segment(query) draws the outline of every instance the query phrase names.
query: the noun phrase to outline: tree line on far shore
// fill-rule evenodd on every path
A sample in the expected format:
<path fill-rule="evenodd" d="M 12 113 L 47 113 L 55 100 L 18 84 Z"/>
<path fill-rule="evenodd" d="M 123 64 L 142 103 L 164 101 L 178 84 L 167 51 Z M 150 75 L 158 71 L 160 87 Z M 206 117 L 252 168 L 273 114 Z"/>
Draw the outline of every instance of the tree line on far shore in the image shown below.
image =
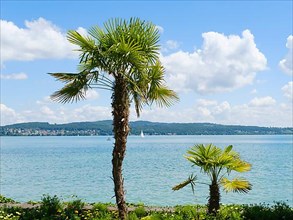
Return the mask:
<path fill-rule="evenodd" d="M 130 135 L 139 135 L 142 131 L 147 135 L 278 135 L 293 134 L 293 128 L 264 127 L 254 126 L 226 125 L 207 123 L 164 123 L 144 121 L 136 121 L 134 122 L 130 122 Z M 86 136 L 95 135 L 106 135 L 104 136 L 112 135 L 112 120 L 103 120 L 105 121 L 89 122 L 77 122 L 65 124 L 50 124 L 46 122 L 34 122 L 14 124 L 0 127 L 0 136 L 21 136 L 23 135 L 32 136 L 50 135 L 55 136 L 67 136 L 82 135 Z M 41 131 L 47 131 L 45 132 L 39 132 Z"/>

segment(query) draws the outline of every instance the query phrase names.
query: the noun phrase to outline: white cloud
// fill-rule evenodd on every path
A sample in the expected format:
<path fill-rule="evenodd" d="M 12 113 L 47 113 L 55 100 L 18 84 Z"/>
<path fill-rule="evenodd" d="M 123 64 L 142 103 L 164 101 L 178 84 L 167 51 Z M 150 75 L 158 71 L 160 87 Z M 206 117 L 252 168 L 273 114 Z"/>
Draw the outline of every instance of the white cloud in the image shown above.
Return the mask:
<path fill-rule="evenodd" d="M 233 105 L 227 101 L 220 102 L 215 100 L 201 99 L 187 107 L 178 110 L 171 108 L 159 108 L 154 106 L 150 108 L 144 108 L 139 119 L 136 117 L 134 109 L 132 105 L 130 117 L 131 121 L 140 120 L 146 120 L 160 122 L 206 122 L 222 124 L 269 126 L 292 127 L 293 125 L 292 110 L 292 104 L 280 103 L 276 103 L 270 98 L 266 98 L 268 101 L 252 106 L 250 102 L 246 104 Z M 0 105 L 1 115 L 1 125 L 23 122 L 38 121 L 53 123 L 66 123 L 76 121 L 95 121 L 108 119 L 112 119 L 111 111 L 111 107 L 95 106 L 89 104 L 78 107 L 73 107 L 70 105 L 55 105 L 47 103 L 48 104 L 41 105 L 26 111 L 18 111 L 8 107 L 3 104 Z"/>
<path fill-rule="evenodd" d="M 0 124 L 3 125 L 15 123 L 23 121 L 23 119 L 20 115 L 16 113 L 14 109 L 10 108 L 5 105 L 0 103 Z"/>
<path fill-rule="evenodd" d="M 0 75 L 0 79 L 9 80 L 24 80 L 28 78 L 27 74 L 23 73 L 14 73 L 12 74 L 2 74 Z"/>
<path fill-rule="evenodd" d="M 98 98 L 99 96 L 98 92 L 95 90 L 91 89 L 87 91 L 86 94 L 85 98 L 88 100 L 94 100 Z"/>
<path fill-rule="evenodd" d="M 232 105 L 227 101 L 219 102 L 215 100 L 201 99 L 196 102 L 193 106 L 181 109 L 179 111 L 162 108 L 155 108 L 149 109 L 145 108 L 142 112 L 140 120 L 146 120 L 160 122 L 178 122 L 193 123 L 206 122 L 222 124 L 239 125 L 247 125 L 264 126 L 289 127 L 293 126 L 292 104 L 290 105 L 282 103 L 278 104 L 273 101 L 269 101 L 270 104 L 267 103 L 265 109 L 263 105 L 259 105 L 251 106 L 251 103 L 246 104 Z M 132 120 L 137 120 L 133 113 L 131 119 Z"/>
<path fill-rule="evenodd" d="M 176 41 L 172 40 L 168 40 L 166 43 L 167 50 L 168 49 L 173 50 L 178 48 L 179 47 L 179 43 Z"/>
<path fill-rule="evenodd" d="M 257 72 L 265 70 L 267 62 L 266 58 L 258 49 L 254 41 L 254 37 L 248 29 L 242 32 L 242 37 L 234 35 L 226 36 L 216 32 L 208 32 L 202 34 L 203 40 L 202 48 L 191 53 L 182 51 L 179 51 L 166 56 L 161 55 L 162 62 L 166 69 L 166 79 L 169 85 L 174 89 L 178 91 L 188 91 L 193 90 L 198 93 L 202 94 L 211 93 L 230 91 L 253 83 L 255 76 Z"/>
<path fill-rule="evenodd" d="M 54 115 L 54 111 L 52 110 L 47 106 L 42 106 L 40 110 L 41 114 L 46 115 Z"/>
<path fill-rule="evenodd" d="M 198 100 L 197 101 L 198 105 L 203 106 L 212 106 L 217 104 L 217 101 L 214 100 L 200 99 Z"/>
<path fill-rule="evenodd" d="M 164 32 L 164 28 L 158 25 L 156 25 L 156 27 L 160 34 L 162 34 Z"/>
<path fill-rule="evenodd" d="M 286 85 L 285 84 L 282 88 L 282 90 L 284 94 L 284 96 L 288 98 L 293 100 L 293 81 L 288 82 Z"/>
<path fill-rule="evenodd" d="M 41 105 L 45 105 L 55 103 L 51 100 L 50 96 L 48 96 L 44 97 L 42 100 L 38 100 L 37 99 L 36 104 Z"/>
<path fill-rule="evenodd" d="M 276 100 L 269 96 L 265 96 L 267 97 L 259 97 L 261 98 L 256 97 L 251 100 L 249 104 L 250 106 L 255 107 L 265 107 L 274 105 L 276 102 Z"/>
<path fill-rule="evenodd" d="M 45 105 L 39 104 L 39 106 L 35 108 L 31 108 L 30 110 L 17 111 L 4 105 L 5 104 L 0 104 L 1 116 L 1 125 L 13 124 L 23 122 L 32 122 L 36 121 L 40 122 L 59 123 L 67 123 L 75 121 L 95 121 L 108 119 L 112 119 L 111 111 L 111 107 L 95 106 L 89 104 L 79 107 L 73 108 L 69 106 L 59 105 L 56 108 L 56 105 Z"/>
<path fill-rule="evenodd" d="M 88 33 L 86 29 L 82 27 L 78 27 L 76 31 L 80 34 L 84 36 L 88 36 Z"/>
<path fill-rule="evenodd" d="M 287 39 L 286 47 L 287 47 L 289 51 L 288 52 L 284 59 L 282 59 L 279 63 L 280 66 L 283 71 L 288 74 L 293 74 L 293 57 L 292 59 L 293 53 L 293 37 L 291 34 Z"/>
<path fill-rule="evenodd" d="M 39 18 L 39 19 L 31 21 L 25 21 L 25 28 L 19 27 L 12 22 L 4 20 L 1 20 L 1 55 L 2 53 L 1 62 L 13 60 L 28 61 L 37 59 L 52 58 L 58 59 L 69 58 L 74 58 L 78 56 L 73 51 L 75 48 L 75 46 L 69 43 L 66 38 L 66 34 L 62 32 L 58 27 L 43 18 Z"/>

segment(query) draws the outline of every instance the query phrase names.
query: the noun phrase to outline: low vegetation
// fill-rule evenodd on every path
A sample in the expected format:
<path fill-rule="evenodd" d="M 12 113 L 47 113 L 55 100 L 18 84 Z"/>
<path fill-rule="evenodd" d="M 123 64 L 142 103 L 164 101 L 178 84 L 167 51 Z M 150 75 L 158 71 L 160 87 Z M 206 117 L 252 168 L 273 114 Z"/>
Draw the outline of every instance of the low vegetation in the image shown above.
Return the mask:
<path fill-rule="evenodd" d="M 243 220 L 278 220 L 280 219 L 289 220 L 293 219 L 293 208 L 288 205 L 284 202 L 275 202 L 271 205 L 267 204 L 235 205 L 222 205 L 215 216 L 207 213 L 207 206 L 203 205 L 192 205 L 169 207 L 146 207 L 142 204 L 129 204 L 129 213 L 127 219 L 130 220 Z M 56 196 L 43 195 L 41 202 L 37 203 L 29 208 L 24 208 L 13 200 L 0 195 L 0 219 L 11 220 L 94 220 L 114 220 L 119 219 L 117 209 L 113 208 L 114 204 L 107 204 L 97 203 L 89 205 L 83 202 L 79 199 L 67 202 L 63 201 Z"/>

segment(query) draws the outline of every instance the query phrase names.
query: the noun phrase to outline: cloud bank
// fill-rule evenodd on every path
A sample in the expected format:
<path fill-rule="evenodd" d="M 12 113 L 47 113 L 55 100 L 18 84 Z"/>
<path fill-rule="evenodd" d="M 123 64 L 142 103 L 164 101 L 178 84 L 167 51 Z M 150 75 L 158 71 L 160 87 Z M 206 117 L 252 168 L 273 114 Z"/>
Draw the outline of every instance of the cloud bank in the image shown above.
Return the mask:
<path fill-rule="evenodd" d="M 211 99 L 200 99 L 192 103 L 187 107 L 179 109 L 181 110 L 154 107 L 150 108 L 144 108 L 139 119 L 136 117 L 135 110 L 132 105 L 130 117 L 130 121 L 145 120 L 156 122 L 200 123 L 201 122 L 206 122 L 222 124 L 241 125 L 273 126 L 282 127 L 293 127 L 292 103 L 279 103 L 273 98 L 269 96 L 263 97 L 255 97 L 246 103 L 240 104 L 232 104 L 228 101 L 219 101 Z M 47 98 L 37 103 L 37 106 L 28 110 L 19 111 L 3 104 L 0 105 L 1 117 L 1 125 L 23 122 L 42 121 L 46 121 L 50 123 L 67 123 L 75 121 L 95 121 L 108 119 L 112 119 L 111 111 L 111 107 L 99 106 L 88 104 L 81 106 L 74 107 L 67 105 L 56 105 Z"/>
<path fill-rule="evenodd" d="M 66 38 L 66 34 L 62 32 L 59 28 L 50 22 L 43 18 L 39 18 L 39 19 L 31 21 L 25 21 L 25 27 L 21 28 L 16 25 L 12 21 L 1 20 L 1 56 L 1 62 L 10 61 L 30 61 L 38 59 L 52 58 L 56 59 L 73 58 L 77 57 L 74 51 L 75 46 L 69 43 Z"/>
<path fill-rule="evenodd" d="M 175 52 L 166 56 L 161 55 L 162 62 L 166 69 L 166 80 L 171 87 L 178 91 L 195 91 L 196 93 L 203 94 L 232 91 L 233 90 L 253 83 L 256 73 L 266 69 L 267 62 L 266 58 L 259 50 L 256 46 L 253 34 L 248 30 L 242 31 L 242 36 L 232 35 L 227 36 L 216 32 L 208 32 L 202 34 L 203 42 L 202 48 L 191 53 L 182 51 Z"/>

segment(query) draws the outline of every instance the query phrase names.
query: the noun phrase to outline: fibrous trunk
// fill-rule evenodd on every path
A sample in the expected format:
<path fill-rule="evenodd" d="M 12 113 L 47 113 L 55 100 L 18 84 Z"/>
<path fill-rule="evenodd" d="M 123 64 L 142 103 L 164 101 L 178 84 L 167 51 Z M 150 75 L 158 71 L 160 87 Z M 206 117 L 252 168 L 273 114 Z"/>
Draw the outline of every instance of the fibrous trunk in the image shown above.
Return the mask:
<path fill-rule="evenodd" d="M 119 215 L 120 219 L 125 219 L 127 215 L 127 205 L 126 207 L 124 188 L 123 184 L 124 180 L 122 174 L 122 165 L 125 154 L 126 148 L 127 137 L 129 132 L 129 98 L 127 90 L 127 86 L 125 81 L 122 76 L 115 77 L 114 91 L 112 97 L 113 130 L 114 134 L 115 142 L 112 157 L 113 155 L 112 162 L 113 167 L 112 171 L 116 201 L 117 207 L 118 207 Z"/>
<path fill-rule="evenodd" d="M 211 182 L 213 183 L 209 186 L 210 188 L 210 195 L 208 203 L 208 213 L 212 214 L 216 214 L 220 207 L 220 199 L 219 184 L 218 186 L 217 182 Z"/>

